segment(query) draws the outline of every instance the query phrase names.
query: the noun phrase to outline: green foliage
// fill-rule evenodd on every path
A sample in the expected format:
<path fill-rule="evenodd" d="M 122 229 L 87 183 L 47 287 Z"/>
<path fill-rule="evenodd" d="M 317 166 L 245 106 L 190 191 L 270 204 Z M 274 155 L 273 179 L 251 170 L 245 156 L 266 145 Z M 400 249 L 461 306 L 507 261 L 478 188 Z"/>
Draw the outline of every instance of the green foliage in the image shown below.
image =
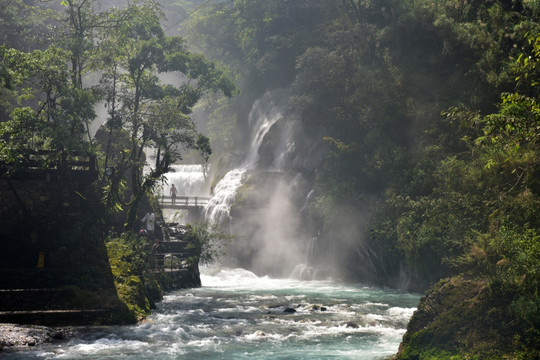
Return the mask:
<path fill-rule="evenodd" d="M 151 308 L 156 301 L 161 299 L 161 290 L 149 270 L 149 261 L 151 254 L 151 248 L 145 238 L 142 238 L 132 233 L 124 233 L 119 237 L 111 236 L 106 243 L 108 256 L 116 287 L 119 299 L 127 306 L 129 313 L 122 315 L 126 318 L 120 320 L 123 322 L 135 322 L 144 318 L 150 313 Z"/>
<path fill-rule="evenodd" d="M 36 0 L 27 1 L 17 0 L 2 0 L 0 3 L 1 12 L 0 13 L 0 44 L 10 48 L 14 48 L 23 51 L 31 51 L 37 49 L 45 49 L 49 44 L 53 35 L 50 24 L 47 24 L 47 19 L 51 17 L 52 12 L 47 5 L 40 1 Z"/>
<path fill-rule="evenodd" d="M 198 254 L 197 257 L 190 258 L 189 261 L 192 266 L 196 265 L 197 263 L 208 264 L 216 262 L 222 256 L 228 243 L 232 240 L 232 236 L 225 233 L 217 226 L 218 225 L 201 222 L 190 225 L 188 231 L 185 236 L 185 239 L 190 243 L 189 247 L 197 250 Z"/>
<path fill-rule="evenodd" d="M 119 27 L 105 28 L 100 32 L 95 66 L 103 72 L 100 87 L 104 94 L 109 112 L 105 166 L 115 168 L 111 181 L 108 198 L 115 202 L 124 198 L 118 193 L 123 178 L 127 175 L 131 188 L 130 200 L 123 205 L 130 206 L 126 223 L 128 230 L 133 228 L 139 203 L 146 192 L 152 189 L 173 163 L 181 159 L 183 149 L 198 150 L 205 159 L 212 153 L 207 138 L 198 133 L 189 115 L 197 102 L 206 92 L 219 92 L 231 97 L 236 89 L 224 70 L 202 56 L 188 51 L 182 37 L 166 36 L 160 24 L 162 14 L 159 6 L 152 2 L 131 4 L 124 9 L 111 11 L 109 16 L 113 23 L 120 23 Z M 152 159 L 150 171 L 144 174 L 142 170 L 145 164 L 145 153 L 150 148 L 157 155 Z M 176 78 L 172 83 L 161 80 L 164 74 L 173 74 Z M 123 144 L 121 149 L 113 149 L 112 144 Z M 114 156 L 113 150 L 121 155 Z M 184 76 L 188 81 L 180 80 Z"/>
<path fill-rule="evenodd" d="M 75 154 L 85 154 L 90 150 L 88 144 L 84 139 L 86 135 L 86 126 L 93 118 L 95 114 L 92 109 L 97 99 L 96 94 L 91 90 L 71 87 L 69 81 L 69 70 L 66 64 L 69 53 L 61 49 L 52 46 L 43 51 L 37 50 L 27 54 L 14 49 L 0 48 L 0 56 L 4 77 L 4 86 L 10 91 L 9 100 L 5 105 L 10 111 L 10 119 L 2 123 L 0 127 L 0 161 L 11 166 L 9 171 L 15 172 L 19 166 L 24 166 L 37 151 L 44 150 L 52 150 L 49 156 L 43 157 L 45 163 L 58 162 L 60 153 Z M 36 106 L 22 106 L 21 102 L 36 101 Z"/>
<path fill-rule="evenodd" d="M 369 246 L 382 252 L 382 258 L 394 259 L 394 272 L 389 268 L 382 276 L 396 274 L 402 265 L 424 286 L 446 276 L 473 269 L 483 276 L 493 271 L 493 258 L 479 239 L 485 235 L 491 238 L 503 222 L 536 228 L 538 213 L 538 135 L 537 36 L 540 29 L 532 2 L 438 0 L 429 2 L 396 0 L 378 1 L 300 1 L 294 2 L 276 1 L 238 1 L 213 5 L 197 13 L 187 25 L 190 40 L 206 50 L 209 56 L 222 59 L 235 69 L 243 69 L 242 82 L 253 98 L 268 88 L 292 84 L 291 106 L 300 112 L 305 137 L 325 150 L 324 162 L 316 167 L 315 196 L 310 207 L 310 221 L 331 230 L 349 226 L 341 213 L 371 215 Z M 351 246 L 357 248 L 366 236 L 360 236 Z M 224 133 L 226 128 L 212 127 L 212 133 Z M 502 102 L 498 110 L 494 105 L 502 92 Z M 241 118 L 230 122 L 241 125 Z M 241 116 L 229 111 L 232 118 Z M 365 224 L 357 221 L 357 228 Z"/>
<path fill-rule="evenodd" d="M 183 147 L 209 155 L 216 139 L 221 149 L 231 149 L 244 138 L 240 127 L 248 118 L 233 106 L 250 104 L 266 90 L 284 86 L 292 89 L 291 105 L 298 111 L 306 142 L 324 150 L 325 159 L 314 167 L 315 192 L 308 220 L 333 233 L 342 246 L 357 250 L 364 245 L 376 250 L 384 265 L 380 281 L 388 280 L 402 269 L 422 286 L 461 272 L 490 281 L 493 292 L 504 294 L 510 316 L 523 324 L 522 339 L 538 320 L 538 233 L 540 214 L 539 125 L 540 28 L 537 1 L 387 0 L 376 1 L 240 0 L 204 5 L 183 24 L 192 45 L 204 49 L 209 58 L 226 62 L 234 71 L 234 79 L 244 87 L 242 97 L 235 102 L 223 98 L 237 92 L 222 66 L 188 50 L 186 40 L 165 34 L 160 24 L 163 10 L 154 2 L 135 2 L 122 9 L 98 10 L 95 2 L 64 1 L 65 20 L 57 46 L 40 52 L 25 53 L 5 47 L 1 49 L 0 78 L 3 106 L 9 106 L 10 120 L 1 124 L 0 157 L 11 166 L 22 162 L 36 149 L 88 150 L 91 146 L 82 140 L 99 94 L 107 104 L 108 120 L 104 129 L 103 165 L 116 168 L 107 188 L 111 207 L 132 204 L 125 201 L 127 184 L 134 188 L 132 207 L 182 155 Z M 189 235 L 201 250 L 201 261 L 211 261 L 222 251 L 212 228 L 197 224 Z M 212 110 L 209 137 L 200 135 L 189 116 L 204 94 L 208 94 L 206 106 Z M 25 39 L 29 35 L 20 31 L 26 9 L 17 1 L 3 13 L 1 26 L 16 30 L 16 38 Z M 89 68 L 102 74 L 98 93 L 81 86 L 81 77 Z M 143 148 L 153 148 L 153 171 L 141 177 L 145 157 Z M 182 16 L 203 2 L 178 2 Z M 179 75 L 166 84 L 160 80 L 164 73 Z M 360 263 L 351 250 L 350 269 Z M 345 227 L 353 236 L 336 232 Z"/>
<path fill-rule="evenodd" d="M 409 198 L 395 197 L 392 204 L 400 215 L 398 229 L 400 245 L 411 266 L 424 272 L 429 268 L 437 268 L 435 263 L 423 268 L 425 259 L 411 258 L 419 249 L 433 259 L 450 264 L 446 274 L 453 275 L 461 272 L 470 277 L 484 279 L 490 291 L 478 299 L 478 304 L 486 308 L 484 312 L 506 324 L 500 329 L 495 326 L 491 339 L 506 335 L 504 331 L 513 334 L 514 342 L 502 347 L 494 345 L 492 349 L 484 348 L 481 338 L 473 342 L 474 347 L 458 351 L 468 356 L 476 354 L 499 356 L 506 353 L 515 358 L 534 358 L 539 355 L 533 349 L 538 348 L 538 329 L 540 317 L 539 285 L 540 251 L 538 234 L 540 205 L 538 179 L 539 168 L 537 98 L 517 92 L 503 94 L 499 112 L 485 116 L 452 110 L 448 115 L 473 131 L 464 136 L 470 149 L 466 157 L 449 157 L 438 164 L 432 192 L 421 197 Z M 445 323 L 412 333 L 410 350 L 420 352 L 422 356 L 444 348 L 443 344 L 430 343 L 429 339 L 438 337 L 445 331 L 453 328 L 456 333 L 450 337 L 455 340 L 471 326 L 466 323 L 452 324 L 450 317 L 453 311 L 444 310 L 442 317 Z M 514 70 L 524 74 L 529 64 L 520 57 Z M 451 207 L 445 216 L 435 221 L 439 204 Z M 530 94 L 530 88 L 524 87 L 523 78 L 517 77 L 516 89 L 523 89 Z M 456 320 L 477 319 L 481 315 L 464 313 Z M 442 249 L 443 254 L 426 250 L 424 245 L 431 242 L 437 250 Z M 456 237 L 452 241 L 443 235 L 434 233 L 439 229 Z M 531 61 L 535 61 L 536 44 L 528 53 Z M 458 246 L 457 251 L 449 252 L 451 242 Z M 535 76 L 527 79 L 530 84 L 535 84 Z M 455 198 L 460 206 L 452 208 Z M 469 310 L 459 309 L 460 314 Z M 451 219 L 458 219 L 453 225 Z"/>
<path fill-rule="evenodd" d="M 497 268 L 496 270 L 497 278 L 502 282 L 501 286 L 507 287 L 515 292 L 514 298 L 510 307 L 515 316 L 521 321 L 536 327 L 540 326 L 540 235 L 536 229 L 523 229 L 515 230 L 502 227 L 496 236 L 495 240 L 494 247 L 500 259 L 496 264 Z"/>
<path fill-rule="evenodd" d="M 508 310 L 514 291 L 495 287 L 481 280 L 472 280 L 460 277 L 442 280 L 433 286 L 421 300 L 417 311 L 411 320 L 396 359 L 409 359 L 415 356 L 420 358 L 463 359 L 536 359 L 539 354 L 538 349 L 537 331 L 512 317 Z"/>
<path fill-rule="evenodd" d="M 243 85 L 242 93 L 234 102 L 223 99 L 212 99 L 207 108 L 212 112 L 209 128 L 209 137 L 218 148 L 233 152 L 234 148 L 245 141 L 244 124 L 247 119 L 241 109 L 269 89 L 288 86 L 295 76 L 296 59 L 306 49 L 306 45 L 320 37 L 319 27 L 324 27 L 325 18 L 334 6 L 332 1 L 260 1 L 217 2 L 205 6 L 192 15 L 183 25 L 191 46 L 202 51 L 210 58 L 226 64 L 232 69 L 236 83 Z"/>
<path fill-rule="evenodd" d="M 182 37 L 166 36 L 160 22 L 164 15 L 159 4 L 153 1 L 138 1 L 121 8 L 112 7 L 102 10 L 98 1 L 65 0 L 59 8 L 47 13 L 46 20 L 55 26 L 53 44 L 44 50 L 37 50 L 27 53 L 10 48 L 2 44 L 0 50 L 0 103 L 9 115 L 9 121 L 3 121 L 0 130 L 0 161 L 4 164 L 2 172 L 16 172 L 17 166 L 25 168 L 36 151 L 51 150 L 52 157 L 44 157 L 42 168 L 77 153 L 85 155 L 97 151 L 89 125 L 96 118 L 95 105 L 102 100 L 108 108 L 107 136 L 102 146 L 103 168 L 114 168 L 112 176 L 103 178 L 105 203 L 111 210 L 130 205 L 127 222 L 128 229 L 133 227 L 138 206 L 142 198 L 182 155 L 183 150 L 197 150 L 205 160 L 212 153 L 208 138 L 198 132 L 189 116 L 197 102 L 207 93 L 219 93 L 229 97 L 236 93 L 236 87 L 224 68 L 200 55 L 188 51 Z M 30 9 L 32 1 L 24 4 L 15 0 L 13 10 L 2 15 L 8 27 L 23 24 L 23 14 L 35 15 L 38 9 Z M 101 76 L 99 85 L 92 87 L 83 83 L 84 76 L 90 71 Z M 152 149 L 156 155 L 149 173 L 142 172 L 146 160 L 145 149 Z M 128 184 L 132 193 L 123 193 L 123 184 Z M 175 80 L 163 82 L 164 75 Z"/>

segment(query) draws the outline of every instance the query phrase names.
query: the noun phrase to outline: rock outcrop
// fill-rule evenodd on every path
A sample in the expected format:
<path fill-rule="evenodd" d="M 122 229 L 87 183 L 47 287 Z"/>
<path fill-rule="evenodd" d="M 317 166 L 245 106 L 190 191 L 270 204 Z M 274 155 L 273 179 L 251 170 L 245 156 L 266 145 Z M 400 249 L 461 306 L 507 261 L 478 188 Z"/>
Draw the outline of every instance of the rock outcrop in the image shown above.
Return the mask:
<path fill-rule="evenodd" d="M 540 359 L 540 352 L 527 332 L 511 314 L 510 306 L 511 298 L 502 294 L 498 294 L 487 281 L 480 279 L 465 279 L 460 276 L 442 280 L 431 288 L 421 300 L 418 307 L 410 321 L 395 360 L 463 358 L 494 359 Z"/>

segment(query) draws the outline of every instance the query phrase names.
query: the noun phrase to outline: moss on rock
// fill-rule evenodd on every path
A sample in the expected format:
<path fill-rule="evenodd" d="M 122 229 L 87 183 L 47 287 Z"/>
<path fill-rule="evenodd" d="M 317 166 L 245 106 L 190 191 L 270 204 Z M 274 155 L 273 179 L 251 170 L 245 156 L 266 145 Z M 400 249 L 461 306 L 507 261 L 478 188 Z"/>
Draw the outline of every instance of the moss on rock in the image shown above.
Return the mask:
<path fill-rule="evenodd" d="M 497 293 L 491 283 L 480 279 L 465 279 L 460 276 L 442 280 L 431 288 L 422 299 L 408 326 L 398 353 L 395 360 L 431 359 L 540 359 L 540 352 L 536 345 L 526 340 L 530 329 L 525 329 L 512 317 L 509 308 L 512 298 L 506 294 Z"/>
<path fill-rule="evenodd" d="M 108 255 L 119 299 L 126 305 L 126 311 L 118 313 L 114 322 L 123 323 L 134 323 L 143 319 L 150 314 L 151 309 L 155 307 L 155 303 L 162 299 L 162 291 L 160 286 L 153 274 L 148 271 L 148 264 L 147 260 L 149 257 L 148 247 L 143 240 L 132 234 L 126 234 L 121 237 L 111 239 L 107 244 Z"/>

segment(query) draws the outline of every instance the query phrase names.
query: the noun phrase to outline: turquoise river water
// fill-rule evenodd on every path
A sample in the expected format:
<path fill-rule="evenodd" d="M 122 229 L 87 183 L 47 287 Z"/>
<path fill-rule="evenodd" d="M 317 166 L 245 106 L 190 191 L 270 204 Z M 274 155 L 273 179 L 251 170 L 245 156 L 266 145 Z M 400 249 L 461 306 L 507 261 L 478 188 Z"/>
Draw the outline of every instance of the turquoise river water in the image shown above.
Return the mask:
<path fill-rule="evenodd" d="M 145 323 L 128 326 L 93 327 L 76 329 L 76 335 L 67 341 L 31 348 L 3 351 L 1 357 L 7 359 L 124 359 L 130 360 L 149 359 L 169 360 L 176 359 L 386 359 L 396 353 L 407 324 L 419 300 L 419 295 L 394 290 L 338 283 L 334 281 L 304 281 L 258 277 L 245 269 L 221 269 L 207 272 L 201 276 L 203 287 L 168 293 Z"/>

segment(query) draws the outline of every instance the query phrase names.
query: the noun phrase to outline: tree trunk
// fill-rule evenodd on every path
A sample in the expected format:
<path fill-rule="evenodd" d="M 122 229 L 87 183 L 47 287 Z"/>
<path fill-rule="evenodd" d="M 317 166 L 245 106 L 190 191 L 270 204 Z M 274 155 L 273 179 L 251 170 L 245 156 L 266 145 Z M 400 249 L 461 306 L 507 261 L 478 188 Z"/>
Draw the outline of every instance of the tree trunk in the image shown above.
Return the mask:
<path fill-rule="evenodd" d="M 146 191 L 139 191 L 133 200 L 128 210 L 126 221 L 124 225 L 124 229 L 125 231 L 129 231 L 136 230 L 137 214 L 138 209 L 142 199 Z"/>

